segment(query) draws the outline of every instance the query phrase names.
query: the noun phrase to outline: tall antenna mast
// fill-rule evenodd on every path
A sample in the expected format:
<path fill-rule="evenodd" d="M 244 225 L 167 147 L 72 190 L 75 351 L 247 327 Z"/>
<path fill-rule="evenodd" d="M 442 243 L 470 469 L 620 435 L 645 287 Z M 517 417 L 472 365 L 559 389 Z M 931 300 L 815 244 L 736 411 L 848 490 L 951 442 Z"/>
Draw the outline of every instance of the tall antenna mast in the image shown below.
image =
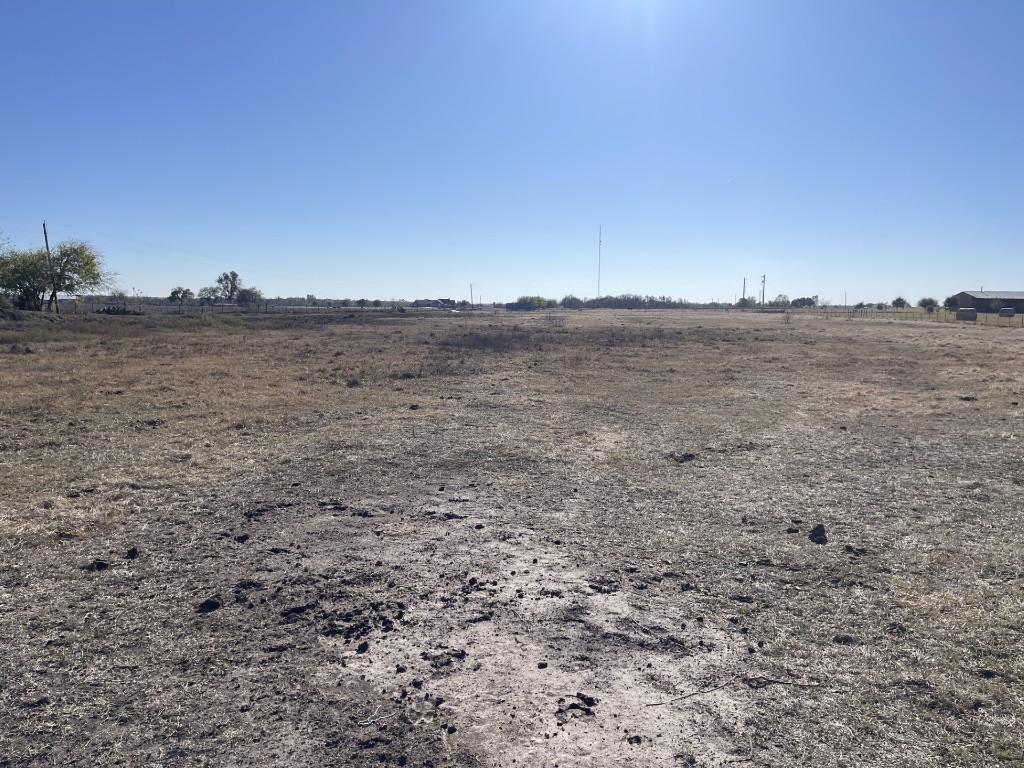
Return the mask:
<path fill-rule="evenodd" d="M 601 225 L 599 225 L 599 240 L 598 263 L 598 270 L 597 293 L 597 298 L 600 299 L 601 295 L 601 290 L 600 286 L 601 278 L 601 251 L 602 239 L 601 234 L 602 232 Z"/>

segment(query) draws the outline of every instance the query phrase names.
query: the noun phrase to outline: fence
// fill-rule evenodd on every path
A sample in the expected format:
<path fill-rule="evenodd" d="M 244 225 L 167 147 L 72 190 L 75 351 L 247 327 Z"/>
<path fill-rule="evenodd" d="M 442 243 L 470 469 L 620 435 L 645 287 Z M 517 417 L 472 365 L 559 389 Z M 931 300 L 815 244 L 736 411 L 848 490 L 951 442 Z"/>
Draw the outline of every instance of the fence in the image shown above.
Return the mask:
<path fill-rule="evenodd" d="M 1024 327 L 1024 313 L 1011 317 L 1002 316 L 997 313 L 978 312 L 975 321 L 956 320 L 956 313 L 941 308 L 930 313 L 920 308 L 888 309 L 857 309 L 842 307 L 814 307 L 788 310 L 788 314 L 824 317 L 828 319 L 857 319 L 922 321 L 946 323 L 966 323 L 1006 327 Z"/>
<path fill-rule="evenodd" d="M 174 314 L 192 315 L 223 314 L 260 314 L 271 313 L 306 314 L 396 311 L 396 307 L 390 304 L 377 307 L 369 305 L 365 306 L 287 305 L 264 302 L 251 306 L 244 306 L 233 304 L 186 303 L 182 305 L 166 302 L 154 303 L 141 301 L 134 298 L 127 298 L 109 301 L 87 297 L 81 300 L 60 300 L 58 311 L 62 314 L 92 314 L 96 313 L 161 315 Z"/>

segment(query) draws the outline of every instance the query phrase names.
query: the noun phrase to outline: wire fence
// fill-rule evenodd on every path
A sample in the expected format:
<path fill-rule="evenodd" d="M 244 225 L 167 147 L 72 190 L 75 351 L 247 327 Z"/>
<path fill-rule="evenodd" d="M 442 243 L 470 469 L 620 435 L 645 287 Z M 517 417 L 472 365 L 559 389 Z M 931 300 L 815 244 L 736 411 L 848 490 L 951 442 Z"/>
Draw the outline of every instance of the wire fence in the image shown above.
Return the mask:
<path fill-rule="evenodd" d="M 994 312 L 977 312 L 975 320 L 957 320 L 955 311 L 948 311 L 944 309 L 937 309 L 931 312 L 921 308 L 879 309 L 874 308 L 856 309 L 844 307 L 817 307 L 787 310 L 788 314 L 799 316 L 815 316 L 829 319 L 901 320 L 967 324 L 1006 327 L 1024 327 L 1024 313 L 1006 317 Z"/>
<path fill-rule="evenodd" d="M 144 314 L 218 315 L 233 314 L 334 314 L 372 312 L 408 312 L 412 314 L 432 314 L 442 311 L 432 307 L 425 308 L 382 302 L 378 307 L 369 302 L 364 307 L 357 304 L 290 305 L 266 301 L 250 306 L 221 303 L 215 304 L 192 302 L 179 305 L 168 302 L 152 302 L 133 297 L 118 297 L 114 300 L 100 297 L 84 297 L 76 300 L 60 300 L 59 311 L 66 314 L 94 313 L 139 315 Z M 995 312 L 978 311 L 974 320 L 958 320 L 956 312 L 938 308 L 931 312 L 917 307 L 897 308 L 808 307 L 796 308 L 764 307 L 744 308 L 720 306 L 716 307 L 699 307 L 700 311 L 738 312 L 744 314 L 782 314 L 787 321 L 792 317 L 822 317 L 826 319 L 904 321 L 916 321 L 946 323 L 961 323 L 999 327 L 1024 327 L 1024 313 L 1008 316 Z M 548 313 L 568 311 L 560 308 Z M 479 313 L 484 307 L 472 309 Z M 699 309 L 695 307 L 680 310 Z"/>

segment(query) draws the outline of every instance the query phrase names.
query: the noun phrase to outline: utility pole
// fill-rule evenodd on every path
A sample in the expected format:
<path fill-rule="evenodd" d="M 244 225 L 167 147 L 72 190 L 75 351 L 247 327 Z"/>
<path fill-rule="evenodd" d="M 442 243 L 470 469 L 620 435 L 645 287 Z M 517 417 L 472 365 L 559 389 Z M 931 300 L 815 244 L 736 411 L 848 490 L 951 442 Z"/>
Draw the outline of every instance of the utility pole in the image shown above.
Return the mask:
<path fill-rule="evenodd" d="M 601 282 L 601 257 L 602 235 L 602 228 L 599 224 L 599 240 L 598 263 L 597 290 L 597 298 L 601 299 L 601 290 L 600 286 Z"/>
<path fill-rule="evenodd" d="M 42 226 L 43 230 L 45 247 L 47 254 L 48 266 L 52 275 L 53 272 L 53 263 L 52 256 L 48 242 L 48 235 L 45 222 L 44 220 Z M 54 287 L 49 303 L 51 308 L 56 310 L 56 313 L 59 314 L 59 302 L 57 301 L 56 288 Z"/>
<path fill-rule="evenodd" d="M 743 281 L 743 291 L 741 295 L 741 297 L 744 301 L 744 305 L 745 307 L 746 299 L 746 279 L 744 276 Z"/>
<path fill-rule="evenodd" d="M 766 275 L 762 274 L 762 279 L 761 304 L 762 308 L 763 308 L 765 304 L 765 295 Z"/>
<path fill-rule="evenodd" d="M 474 284 L 470 283 L 471 296 L 470 309 L 474 308 L 473 307 L 473 290 Z"/>

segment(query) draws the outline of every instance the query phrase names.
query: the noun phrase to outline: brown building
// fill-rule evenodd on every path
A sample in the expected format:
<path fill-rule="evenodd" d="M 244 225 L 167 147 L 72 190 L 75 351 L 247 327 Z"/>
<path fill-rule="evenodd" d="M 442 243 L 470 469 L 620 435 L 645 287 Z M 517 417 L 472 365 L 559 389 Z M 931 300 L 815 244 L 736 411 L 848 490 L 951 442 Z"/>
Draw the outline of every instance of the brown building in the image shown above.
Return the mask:
<path fill-rule="evenodd" d="M 958 308 L 974 308 L 982 312 L 996 312 L 1001 308 L 1012 307 L 1018 315 L 1024 312 L 1024 291 L 964 291 L 955 295 Z"/>

